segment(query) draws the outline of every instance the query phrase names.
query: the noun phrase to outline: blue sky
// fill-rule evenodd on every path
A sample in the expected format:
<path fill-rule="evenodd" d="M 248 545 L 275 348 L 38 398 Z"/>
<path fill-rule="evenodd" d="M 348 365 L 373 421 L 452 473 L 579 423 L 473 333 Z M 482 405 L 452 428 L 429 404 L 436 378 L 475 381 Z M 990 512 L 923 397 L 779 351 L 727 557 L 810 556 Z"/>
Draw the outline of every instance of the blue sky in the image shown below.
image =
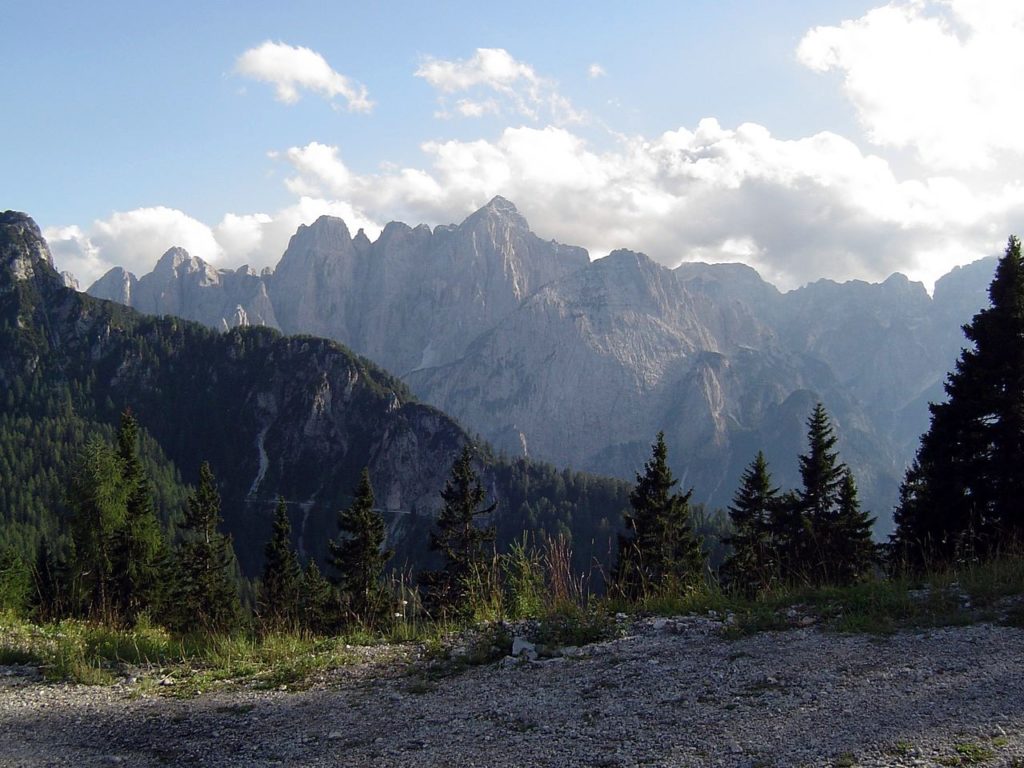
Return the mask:
<path fill-rule="evenodd" d="M 587 247 L 597 256 L 615 247 L 634 247 L 671 266 L 683 259 L 744 260 L 786 288 L 820 277 L 880 279 L 897 268 L 927 282 L 950 267 L 993 252 L 1024 220 L 1024 138 L 1018 135 L 1024 13 L 1003 0 L 772 3 L 702 2 L 553 4 L 353 3 L 8 4 L 0 60 L 5 118 L 0 124 L 0 206 L 28 211 L 45 228 L 59 265 L 89 282 L 115 263 L 145 272 L 166 248 L 178 244 L 221 266 L 274 265 L 295 226 L 329 212 L 372 234 L 390 219 L 436 224 L 458 221 L 496 193 L 512 198 L 540 235 Z"/>

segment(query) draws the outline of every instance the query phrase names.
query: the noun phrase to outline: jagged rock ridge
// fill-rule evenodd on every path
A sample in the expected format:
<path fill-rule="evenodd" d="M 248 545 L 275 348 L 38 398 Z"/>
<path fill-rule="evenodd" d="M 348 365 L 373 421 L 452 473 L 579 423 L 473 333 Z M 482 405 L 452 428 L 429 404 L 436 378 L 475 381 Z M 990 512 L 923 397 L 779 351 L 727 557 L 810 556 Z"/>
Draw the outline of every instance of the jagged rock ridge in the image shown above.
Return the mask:
<path fill-rule="evenodd" d="M 879 284 L 822 281 L 782 294 L 745 265 L 684 263 L 672 271 L 628 250 L 591 262 L 583 250 L 537 239 L 510 202 L 497 198 L 460 224 L 433 228 L 390 223 L 372 244 L 361 231 L 353 239 L 343 221 L 325 217 L 296 233 L 276 270 L 259 277 L 281 329 L 335 338 L 401 374 L 416 393 L 506 450 L 627 478 L 641 465 L 655 432 L 662 428 L 669 437 L 674 467 L 701 500 L 725 506 L 745 465 L 759 448 L 765 449 L 781 483 L 796 484 L 796 455 L 803 450 L 804 419 L 816 400 L 822 400 L 838 424 L 842 454 L 859 474 L 864 502 L 878 514 L 884 532 L 900 478 L 927 423 L 927 401 L 942 397 L 941 384 L 963 342 L 960 327 L 982 304 L 994 261 L 956 270 L 937 284 L 934 298 L 900 274 Z M 162 308 L 219 327 L 199 300 Z M 209 280 L 195 292 L 208 295 L 211 306 L 227 306 L 225 289 Z"/>

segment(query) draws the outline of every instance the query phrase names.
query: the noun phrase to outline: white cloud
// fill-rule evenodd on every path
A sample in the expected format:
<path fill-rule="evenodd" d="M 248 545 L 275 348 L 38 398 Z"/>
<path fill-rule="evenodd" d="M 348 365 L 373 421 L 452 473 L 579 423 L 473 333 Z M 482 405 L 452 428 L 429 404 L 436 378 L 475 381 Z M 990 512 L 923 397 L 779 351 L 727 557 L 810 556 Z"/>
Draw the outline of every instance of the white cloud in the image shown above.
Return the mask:
<path fill-rule="evenodd" d="M 296 171 L 288 185 L 307 194 L 346 200 L 372 217 L 443 223 L 458 220 L 497 193 L 512 199 L 541 235 L 588 247 L 596 255 L 620 246 L 641 250 L 669 266 L 685 259 L 732 260 L 741 257 L 786 288 L 820 277 L 882 279 L 898 268 L 929 282 L 955 264 L 997 251 L 1013 223 L 1024 219 L 1024 189 L 1012 183 L 979 193 L 952 177 L 900 180 L 882 157 L 865 154 L 849 140 L 828 132 L 792 142 L 776 139 L 762 126 L 747 123 L 731 131 L 706 118 L 693 130 L 682 128 L 651 140 L 630 137 L 608 152 L 592 149 L 585 140 L 563 128 L 506 128 L 496 141 L 448 141 L 423 144 L 430 169 L 394 168 L 367 175 L 355 174 L 345 165 L 337 148 L 316 143 L 290 149 L 285 156 Z"/>
<path fill-rule="evenodd" d="M 374 239 L 382 228 L 348 203 L 300 195 L 295 203 L 271 214 L 226 214 L 216 226 L 211 227 L 179 210 L 164 208 L 145 208 L 115 213 L 105 219 L 95 221 L 86 231 L 77 226 L 47 228 L 44 233 L 59 269 L 71 271 L 85 289 L 115 265 L 141 276 L 151 271 L 159 257 L 170 248 L 178 246 L 218 267 L 234 268 L 247 264 L 257 269 L 276 265 L 300 224 L 311 224 L 323 214 L 343 218 L 354 234 L 361 227 Z"/>
<path fill-rule="evenodd" d="M 986 169 L 997 163 L 1000 152 L 1024 153 L 1024 100 L 1019 98 L 1020 83 L 1024 81 L 1024 5 L 1014 0 L 908 0 L 875 9 L 858 19 L 810 30 L 799 45 L 798 57 L 805 65 L 820 72 L 841 71 L 845 93 L 855 107 L 871 141 L 880 146 L 911 148 L 926 165 L 938 169 Z"/>
<path fill-rule="evenodd" d="M 592 79 L 600 78 L 607 74 L 603 66 L 595 62 L 588 66 L 588 76 Z"/>
<path fill-rule="evenodd" d="M 560 124 L 582 121 L 583 115 L 575 110 L 569 100 L 559 94 L 553 82 L 538 75 L 532 66 L 517 60 L 504 49 L 478 48 L 470 59 L 447 60 L 426 57 L 414 74 L 423 79 L 440 92 L 438 117 L 453 117 L 446 97 L 458 93 L 494 93 L 490 98 L 465 98 L 455 103 L 455 113 L 464 117 L 476 117 L 507 112 L 533 120 L 549 119 Z"/>
<path fill-rule="evenodd" d="M 366 87 L 331 68 L 322 55 L 308 48 L 267 41 L 241 54 L 236 61 L 235 71 L 242 75 L 274 86 L 278 100 L 288 104 L 298 102 L 302 88 L 317 93 L 330 100 L 340 96 L 345 100 L 349 111 L 370 112 L 374 104 L 369 99 Z"/>

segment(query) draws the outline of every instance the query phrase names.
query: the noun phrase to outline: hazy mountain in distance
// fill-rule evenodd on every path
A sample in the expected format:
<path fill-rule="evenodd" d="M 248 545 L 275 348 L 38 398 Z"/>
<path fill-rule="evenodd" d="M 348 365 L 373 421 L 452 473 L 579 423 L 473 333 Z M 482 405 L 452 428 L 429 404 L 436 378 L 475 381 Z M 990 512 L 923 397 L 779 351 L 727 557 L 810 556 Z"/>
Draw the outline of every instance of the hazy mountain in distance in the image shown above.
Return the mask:
<path fill-rule="evenodd" d="M 797 484 L 796 454 L 803 449 L 804 419 L 816 400 L 823 401 L 836 420 L 843 456 L 858 473 L 864 504 L 880 516 L 879 531 L 886 531 L 901 475 L 928 423 L 927 400 L 942 398 L 941 384 L 964 342 L 960 326 L 985 304 L 995 258 L 955 270 L 939 281 L 931 298 L 922 285 L 897 274 L 881 283 L 819 281 L 783 294 L 745 265 L 685 263 L 673 270 L 624 249 L 591 263 L 585 251 L 536 238 L 511 202 L 497 198 L 460 224 L 433 228 L 390 223 L 374 243 L 361 232 L 352 237 L 342 221 L 325 217 L 296 233 L 276 270 L 259 276 L 282 331 L 328 335 L 400 374 L 413 390 L 504 450 L 630 479 L 641 466 L 656 431 L 665 429 L 675 471 L 695 488 L 695 498 L 720 506 L 728 504 L 742 470 L 758 449 L 764 449 L 781 483 Z M 202 316 L 203 299 L 161 309 L 219 327 L 218 311 Z M 194 292 L 209 295 L 209 306 L 229 306 L 225 281 L 208 280 Z"/>

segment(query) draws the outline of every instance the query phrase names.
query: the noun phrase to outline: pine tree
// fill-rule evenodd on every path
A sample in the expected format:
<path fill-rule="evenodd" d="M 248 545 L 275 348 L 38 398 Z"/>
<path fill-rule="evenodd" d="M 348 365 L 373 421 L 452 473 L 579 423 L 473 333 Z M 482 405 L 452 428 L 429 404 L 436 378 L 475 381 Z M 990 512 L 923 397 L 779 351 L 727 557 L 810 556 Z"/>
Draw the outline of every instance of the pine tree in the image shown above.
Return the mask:
<path fill-rule="evenodd" d="M 759 451 L 751 464 L 742 475 L 740 486 L 729 509 L 733 532 L 724 542 L 732 547 L 732 553 L 722 567 L 722 579 L 724 583 L 749 595 L 768 588 L 779 575 L 779 565 L 772 534 L 772 523 L 780 502 L 779 489 L 773 486 L 763 452 Z"/>
<path fill-rule="evenodd" d="M 619 559 L 613 575 L 614 581 L 623 592 L 633 598 L 659 591 L 681 588 L 691 585 L 701 578 L 703 570 L 703 553 L 691 527 L 689 501 L 693 490 L 680 494 L 671 492 L 678 482 L 672 475 L 667 462 L 667 450 L 663 432 L 659 432 L 652 448 L 652 459 L 646 463 L 644 474 L 637 474 L 636 484 L 630 495 L 631 511 L 624 514 L 627 534 L 619 537 Z"/>
<path fill-rule="evenodd" d="M 424 574 L 422 578 L 427 590 L 428 605 L 443 612 L 467 614 L 471 609 L 466 600 L 470 578 L 483 567 L 485 560 L 484 545 L 494 540 L 494 527 L 482 528 L 476 525 L 475 518 L 492 514 L 497 504 L 482 507 L 486 494 L 472 465 L 472 452 L 468 444 L 462 450 L 452 469 L 441 496 L 444 503 L 430 537 L 430 549 L 439 552 L 444 560 L 442 570 Z"/>
<path fill-rule="evenodd" d="M 122 475 L 126 493 L 124 521 L 115 535 L 112 557 L 118 611 L 131 624 L 142 611 L 149 609 L 156 601 L 156 593 L 161 587 L 159 576 L 159 559 L 164 541 L 153 503 L 154 490 L 138 455 L 138 423 L 129 409 L 122 413 L 117 439 L 118 453 L 122 466 Z"/>
<path fill-rule="evenodd" d="M 260 605 L 262 618 L 270 627 L 293 627 L 298 619 L 301 572 L 297 554 L 291 542 L 291 527 L 285 500 L 279 496 L 274 518 L 272 534 L 264 549 L 265 559 L 260 594 Z"/>
<path fill-rule="evenodd" d="M 831 580 L 838 565 L 835 561 L 840 543 L 841 534 L 837 527 L 838 504 L 844 476 L 847 471 L 846 465 L 840 462 L 835 447 L 837 439 L 824 406 L 818 402 L 808 420 L 808 452 L 799 457 L 799 467 L 803 486 L 798 492 L 799 504 L 808 533 L 807 547 L 801 558 L 805 575 L 815 581 L 827 582 Z"/>
<path fill-rule="evenodd" d="M 125 522 L 128 490 L 123 480 L 124 472 L 123 463 L 117 453 L 101 440 L 93 439 L 83 449 L 73 474 L 67 496 L 68 504 L 72 511 L 71 529 L 74 546 L 74 556 L 71 579 L 76 603 L 93 617 L 111 623 L 118 621 L 115 561 L 115 549 L 118 534 Z"/>
<path fill-rule="evenodd" d="M 208 462 L 201 465 L 197 490 L 189 497 L 181 531 L 182 539 L 177 554 L 179 575 L 176 628 L 186 630 L 198 627 L 209 632 L 229 630 L 237 624 L 240 612 L 240 601 L 232 576 L 234 557 L 230 539 L 219 532 L 221 503 L 214 476 Z"/>
<path fill-rule="evenodd" d="M 358 620 L 372 627 L 381 617 L 388 602 L 380 584 L 384 569 L 393 552 L 384 549 L 385 537 L 385 525 L 380 513 L 374 509 L 375 500 L 368 470 L 364 467 L 352 504 L 338 515 L 339 538 L 329 543 L 330 553 L 329 561 L 336 571 L 341 600 Z"/>
<path fill-rule="evenodd" d="M 872 539 L 872 529 L 875 519 L 860 509 L 857 487 L 852 473 L 848 468 L 842 479 L 835 522 L 836 536 L 836 550 L 834 554 L 834 581 L 840 584 L 849 584 L 869 573 L 877 560 L 877 548 Z"/>
<path fill-rule="evenodd" d="M 314 633 L 325 633 L 331 630 L 335 623 L 336 607 L 338 602 L 331 585 L 322 574 L 315 561 L 311 559 L 303 573 L 300 588 L 301 621 L 305 628 Z"/>
<path fill-rule="evenodd" d="M 963 330 L 972 347 L 964 350 L 945 386 L 948 401 L 931 405 L 931 424 L 903 484 L 895 519 L 897 526 L 893 539 L 894 551 L 912 567 L 920 567 L 932 561 L 947 562 L 959 556 L 984 555 L 1009 540 L 1024 537 L 1024 408 L 1024 262 L 1019 239 L 1011 236 L 989 289 L 990 306 L 979 312 Z"/>

